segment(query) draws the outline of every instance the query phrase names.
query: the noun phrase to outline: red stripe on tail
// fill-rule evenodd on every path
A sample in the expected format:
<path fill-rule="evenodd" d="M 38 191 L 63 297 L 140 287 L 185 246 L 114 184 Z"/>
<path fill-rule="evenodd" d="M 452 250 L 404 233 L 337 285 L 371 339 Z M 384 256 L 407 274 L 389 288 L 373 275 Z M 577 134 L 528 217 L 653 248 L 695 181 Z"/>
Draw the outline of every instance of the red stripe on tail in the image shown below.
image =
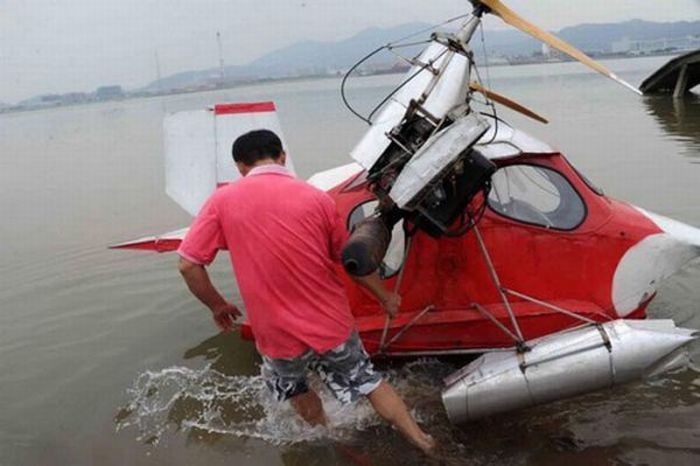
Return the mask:
<path fill-rule="evenodd" d="M 214 108 L 215 115 L 250 113 L 273 112 L 276 110 L 274 102 L 268 101 L 269 102 L 246 103 L 216 104 Z"/>

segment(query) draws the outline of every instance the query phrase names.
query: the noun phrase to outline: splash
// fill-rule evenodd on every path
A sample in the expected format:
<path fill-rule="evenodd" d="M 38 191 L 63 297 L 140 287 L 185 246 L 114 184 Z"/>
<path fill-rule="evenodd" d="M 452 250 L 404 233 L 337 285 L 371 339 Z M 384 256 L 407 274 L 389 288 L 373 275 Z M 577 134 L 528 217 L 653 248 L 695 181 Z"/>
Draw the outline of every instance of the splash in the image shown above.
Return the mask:
<path fill-rule="evenodd" d="M 310 376 L 310 386 L 319 393 L 329 420 L 329 427 L 310 427 L 299 418 L 288 403 L 277 403 L 269 394 L 260 376 L 225 375 L 209 366 L 199 369 L 176 366 L 156 371 L 142 372 L 127 391 L 129 401 L 119 412 L 115 419 L 117 430 L 132 428 L 138 431 L 137 441 L 156 445 L 168 431 L 196 431 L 260 439 L 275 445 L 288 445 L 325 439 L 350 440 L 356 432 L 366 430 L 383 422 L 374 412 L 370 404 L 365 399 L 356 404 L 344 405 L 338 402 L 316 377 Z M 433 360 L 411 362 L 398 369 L 389 370 L 385 375 L 411 406 L 420 406 L 439 398 L 439 376 L 446 370 L 445 365 Z M 416 409 L 413 414 L 421 421 L 428 422 L 434 417 L 433 411 Z"/>

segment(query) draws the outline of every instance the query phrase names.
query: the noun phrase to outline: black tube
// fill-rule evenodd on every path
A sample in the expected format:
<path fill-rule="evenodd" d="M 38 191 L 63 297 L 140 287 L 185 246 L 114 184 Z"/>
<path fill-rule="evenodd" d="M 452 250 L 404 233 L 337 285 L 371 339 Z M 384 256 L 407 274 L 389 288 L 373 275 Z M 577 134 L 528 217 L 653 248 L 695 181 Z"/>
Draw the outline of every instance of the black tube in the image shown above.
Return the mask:
<path fill-rule="evenodd" d="M 369 275 L 378 269 L 385 255 L 389 245 L 391 237 L 391 233 L 384 221 L 379 217 L 372 217 L 364 220 L 357 225 L 350 237 L 343 250 L 342 257 L 342 262 L 344 267 L 348 274 L 359 277 Z"/>

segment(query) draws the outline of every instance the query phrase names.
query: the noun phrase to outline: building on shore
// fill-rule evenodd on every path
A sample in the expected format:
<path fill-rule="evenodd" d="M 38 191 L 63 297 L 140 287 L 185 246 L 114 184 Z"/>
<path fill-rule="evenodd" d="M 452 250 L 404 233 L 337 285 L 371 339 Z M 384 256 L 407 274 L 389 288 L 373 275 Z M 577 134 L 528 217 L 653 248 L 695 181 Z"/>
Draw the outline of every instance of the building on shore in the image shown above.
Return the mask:
<path fill-rule="evenodd" d="M 97 100 L 107 100 L 123 98 L 124 96 L 124 92 L 121 86 L 115 85 L 110 85 L 108 86 L 102 86 L 98 88 L 95 93 Z"/>
<path fill-rule="evenodd" d="M 682 51 L 700 48 L 700 35 L 689 35 L 684 37 L 664 38 L 649 40 L 633 40 L 626 37 L 618 41 L 611 42 L 611 51 L 617 54 L 644 55 L 662 52 Z"/>

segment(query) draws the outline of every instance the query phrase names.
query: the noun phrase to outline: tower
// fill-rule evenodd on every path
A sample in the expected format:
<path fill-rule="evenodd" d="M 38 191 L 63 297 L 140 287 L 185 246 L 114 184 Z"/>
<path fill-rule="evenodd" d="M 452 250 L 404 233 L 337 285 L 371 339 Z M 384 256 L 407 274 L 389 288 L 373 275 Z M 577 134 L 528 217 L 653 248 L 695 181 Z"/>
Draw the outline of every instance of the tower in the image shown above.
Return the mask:
<path fill-rule="evenodd" d="M 223 84 L 225 76 L 224 71 L 224 64 L 222 48 L 221 35 L 218 30 L 216 34 L 218 48 L 219 66 L 219 76 L 220 84 Z"/>

